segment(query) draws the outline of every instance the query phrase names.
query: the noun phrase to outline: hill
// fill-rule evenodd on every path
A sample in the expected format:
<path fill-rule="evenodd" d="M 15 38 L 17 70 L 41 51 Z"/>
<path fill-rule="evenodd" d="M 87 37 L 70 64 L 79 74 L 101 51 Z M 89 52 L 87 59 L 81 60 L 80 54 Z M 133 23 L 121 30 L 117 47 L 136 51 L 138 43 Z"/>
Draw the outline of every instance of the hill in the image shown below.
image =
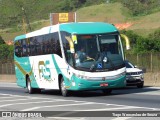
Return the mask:
<path fill-rule="evenodd" d="M 103 4 L 91 6 L 82 8 L 77 11 L 77 17 L 78 21 L 102 21 L 112 23 L 120 23 L 128 21 L 127 20 L 127 18 L 124 14 L 123 16 L 122 8 L 123 8 L 122 4 L 118 3 L 111 3 L 109 4 Z"/>
<path fill-rule="evenodd" d="M 100 21 L 107 22 L 115 24 L 124 24 L 129 23 L 132 25 L 125 29 L 129 30 L 133 30 L 137 33 L 145 36 L 157 29 L 160 28 L 160 20 L 159 22 L 160 16 L 160 11 L 158 11 L 148 15 L 135 17 L 130 15 L 129 14 L 129 10 L 122 5 L 121 3 L 117 2 L 113 3 L 110 3 L 106 4 L 106 3 L 98 5 L 95 5 L 87 7 L 83 7 L 79 9 L 76 11 L 77 15 L 77 20 L 78 22 L 93 21 Z M 6 29 L 1 29 L 0 31 L 0 35 L 6 40 L 12 40 L 16 35 L 23 34 L 24 32 L 22 29 L 22 21 L 20 24 L 15 27 L 10 28 Z M 50 25 L 49 18 L 49 14 L 52 10 L 51 9 L 49 13 L 46 13 L 45 17 L 40 17 L 38 21 L 34 22 L 31 23 L 31 27 L 35 30 L 40 28 L 43 27 Z M 42 7 L 44 6 L 41 6 L 41 9 L 47 9 Z M 46 15 L 48 15 L 48 19 L 46 16 Z"/>
<path fill-rule="evenodd" d="M 78 15 L 77 16 L 78 21 L 101 21 L 108 22 L 114 24 L 120 24 L 131 23 L 131 26 L 126 29 L 131 30 L 132 30 L 139 34 L 144 35 L 146 35 L 152 32 L 156 29 L 160 28 L 160 11 L 144 16 L 133 17 L 133 16 L 128 15 L 128 13 L 127 8 L 123 7 L 122 4 L 118 3 L 109 3 L 111 4 L 106 4 L 96 5 L 79 9 L 77 12 Z"/>

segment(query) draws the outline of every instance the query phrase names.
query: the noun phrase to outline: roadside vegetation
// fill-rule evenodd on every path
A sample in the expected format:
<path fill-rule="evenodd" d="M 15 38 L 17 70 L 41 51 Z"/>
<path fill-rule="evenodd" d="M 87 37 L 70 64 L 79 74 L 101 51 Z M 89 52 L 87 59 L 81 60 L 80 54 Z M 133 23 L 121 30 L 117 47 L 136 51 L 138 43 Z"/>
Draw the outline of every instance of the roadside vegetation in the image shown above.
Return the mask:
<path fill-rule="evenodd" d="M 13 45 L 7 45 L 4 40 L 3 40 L 1 36 L 0 37 L 0 62 L 3 62 L 1 63 L 6 62 L 9 60 L 11 60 L 12 62 L 13 56 L 13 51 L 14 51 L 13 47 L 14 49 Z"/>
<path fill-rule="evenodd" d="M 11 3 L 11 0 L 0 0 L 0 41 L 0 61 L 9 58 L 13 58 L 13 45 L 8 45 L 3 41 L 13 40 L 15 36 L 29 32 L 29 30 L 26 24 L 28 18 L 32 31 L 50 25 L 49 16 L 50 13 L 64 12 L 68 12 L 72 11 L 77 13 L 77 22 L 84 21 L 98 21 L 107 22 L 115 24 L 120 23 L 129 23 L 133 25 L 119 32 L 126 34 L 129 38 L 131 43 L 131 50 L 125 52 L 134 53 L 141 53 L 156 52 L 160 52 L 160 0 L 13 0 Z"/>

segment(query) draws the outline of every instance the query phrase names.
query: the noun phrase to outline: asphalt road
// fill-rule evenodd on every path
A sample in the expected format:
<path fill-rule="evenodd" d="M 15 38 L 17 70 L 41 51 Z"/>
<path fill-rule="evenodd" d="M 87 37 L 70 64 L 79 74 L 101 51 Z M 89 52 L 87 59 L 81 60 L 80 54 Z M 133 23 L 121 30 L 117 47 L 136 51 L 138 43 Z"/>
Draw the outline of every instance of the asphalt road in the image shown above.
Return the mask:
<path fill-rule="evenodd" d="M 0 111 L 5 112 L 0 119 L 9 119 L 6 112 L 17 111 L 16 114 L 11 113 L 13 117 L 17 120 L 16 116 L 20 111 L 20 116 L 18 116 L 18 119 L 24 119 L 21 112 L 28 112 L 32 112 L 36 114 L 33 118 L 25 118 L 28 119 L 39 119 L 42 111 L 48 111 L 48 113 L 42 113 L 48 115 L 48 119 L 77 119 L 81 120 L 96 119 L 102 115 L 101 119 L 106 119 L 105 117 L 111 114 L 106 112 L 111 110 L 115 117 L 106 117 L 109 119 L 120 120 L 128 119 L 130 120 L 136 118 L 132 116 L 127 116 L 123 117 L 121 113 L 125 111 L 134 113 L 138 111 L 150 111 L 148 112 L 160 111 L 160 87 L 144 87 L 143 89 L 139 89 L 135 87 L 128 87 L 123 89 L 119 89 L 113 90 L 112 94 L 106 96 L 100 91 L 91 91 L 75 92 L 71 92 L 69 97 L 62 97 L 59 91 L 50 90 L 42 91 L 41 93 L 33 94 L 28 94 L 25 89 L 19 87 L 14 83 L 0 83 Z M 149 114 L 148 120 L 155 117 Z M 71 117 L 71 115 L 76 113 L 79 115 L 77 116 Z M 119 114 L 116 114 L 119 110 L 121 117 L 116 117 Z M 146 119 L 144 116 L 139 119 Z M 43 118 L 43 114 L 41 119 L 45 119 L 47 118 Z M 157 117 L 153 120 L 160 118 Z M 53 111 L 57 111 L 54 114 Z M 91 111 L 97 111 L 95 112 L 89 112 Z M 28 115 L 28 113 L 23 114 L 26 115 Z M 79 112 L 83 111 L 83 113 Z M 97 117 L 96 115 L 97 112 Z M 65 116 L 70 116 L 68 117 Z"/>

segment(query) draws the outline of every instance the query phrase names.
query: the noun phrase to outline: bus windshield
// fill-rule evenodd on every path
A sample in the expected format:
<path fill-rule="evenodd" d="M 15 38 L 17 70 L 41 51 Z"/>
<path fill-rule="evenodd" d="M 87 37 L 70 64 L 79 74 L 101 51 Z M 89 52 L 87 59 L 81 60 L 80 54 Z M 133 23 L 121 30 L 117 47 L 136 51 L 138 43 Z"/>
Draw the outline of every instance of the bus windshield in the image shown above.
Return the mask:
<path fill-rule="evenodd" d="M 78 41 L 74 42 L 75 54 L 74 56 L 75 66 L 73 66 L 77 69 L 87 71 L 108 71 L 118 69 L 125 66 L 124 65 L 122 51 L 122 46 L 119 37 L 119 35 L 115 34 L 99 34 L 93 35 L 77 35 L 77 40 Z"/>

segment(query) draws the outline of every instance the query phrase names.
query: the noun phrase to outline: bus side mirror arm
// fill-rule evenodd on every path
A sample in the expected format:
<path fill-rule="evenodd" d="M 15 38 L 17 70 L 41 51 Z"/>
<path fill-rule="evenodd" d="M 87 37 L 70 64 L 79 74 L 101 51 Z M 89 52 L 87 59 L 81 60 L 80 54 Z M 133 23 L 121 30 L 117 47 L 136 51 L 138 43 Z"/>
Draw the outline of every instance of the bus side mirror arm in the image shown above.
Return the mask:
<path fill-rule="evenodd" d="M 72 39 L 69 37 L 67 36 L 65 37 L 69 43 L 71 53 L 75 53 L 74 46 Z"/>
<path fill-rule="evenodd" d="M 121 38 L 122 36 L 125 40 L 126 44 L 126 48 L 127 50 L 131 49 L 130 44 L 129 38 L 127 36 L 123 34 L 121 34 Z"/>

